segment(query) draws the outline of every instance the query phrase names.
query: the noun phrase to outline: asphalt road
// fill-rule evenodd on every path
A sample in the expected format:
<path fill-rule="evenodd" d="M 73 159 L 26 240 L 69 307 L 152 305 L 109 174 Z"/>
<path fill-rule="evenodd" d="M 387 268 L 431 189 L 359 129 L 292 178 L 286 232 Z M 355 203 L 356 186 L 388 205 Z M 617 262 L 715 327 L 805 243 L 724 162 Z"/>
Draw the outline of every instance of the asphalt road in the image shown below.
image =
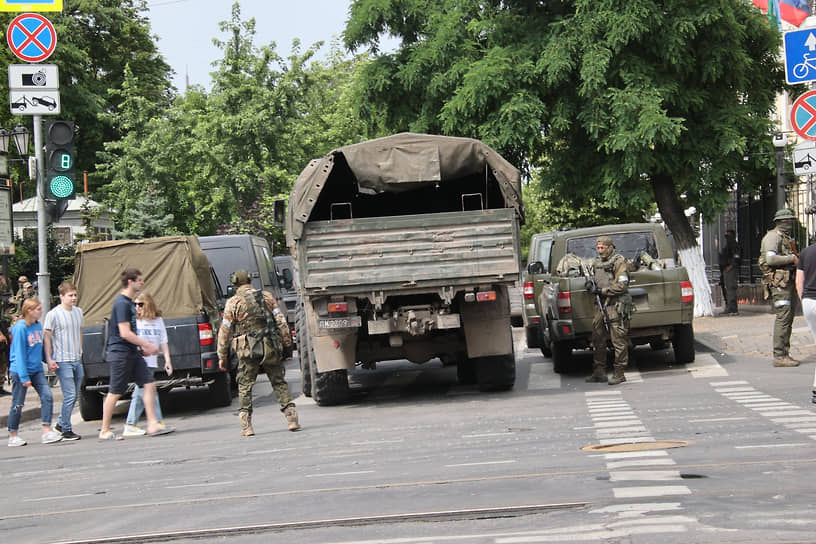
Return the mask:
<path fill-rule="evenodd" d="M 816 451 L 816 405 L 810 404 L 813 363 L 775 370 L 763 359 L 700 352 L 693 365 L 674 365 L 671 350 L 656 352 L 639 347 L 626 383 L 619 387 L 584 383 L 584 373 L 554 375 L 551 361 L 517 343 L 517 385 L 510 393 L 480 393 L 475 387 L 457 385 L 455 368 L 397 362 L 353 375 L 353 403 L 338 407 L 318 407 L 304 396 L 297 399 L 303 432 L 289 433 L 265 378 L 256 385 L 255 437 L 240 439 L 235 400 L 231 408 L 208 409 L 205 391 L 174 391 L 163 404 L 166 420 L 180 430 L 169 436 L 97 442 L 98 422 L 78 422 L 74 429 L 85 437 L 82 441 L 6 449 L 0 459 L 4 475 L 0 514 L 3 539 L 9 542 L 179 542 L 418 543 L 626 542 L 631 543 L 748 542 L 811 542 L 816 540 Z M 295 359 L 288 374 L 293 390 L 301 389 Z M 38 436 L 36 421 L 21 429 L 26 438 Z M 588 367 L 590 354 L 577 354 L 578 362 Z"/>

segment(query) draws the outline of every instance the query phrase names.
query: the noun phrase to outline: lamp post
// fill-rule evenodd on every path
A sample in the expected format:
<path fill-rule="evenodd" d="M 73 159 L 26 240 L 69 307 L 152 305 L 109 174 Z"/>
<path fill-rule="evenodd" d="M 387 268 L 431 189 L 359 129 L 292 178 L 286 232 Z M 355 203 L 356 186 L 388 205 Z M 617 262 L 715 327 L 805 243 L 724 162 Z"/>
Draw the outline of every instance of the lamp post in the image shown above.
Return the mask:
<path fill-rule="evenodd" d="M 776 199 L 776 209 L 778 210 L 786 207 L 785 181 L 784 178 L 784 150 L 787 143 L 787 138 L 782 132 L 776 132 L 773 137 L 773 144 L 776 149 L 777 161 Z"/>

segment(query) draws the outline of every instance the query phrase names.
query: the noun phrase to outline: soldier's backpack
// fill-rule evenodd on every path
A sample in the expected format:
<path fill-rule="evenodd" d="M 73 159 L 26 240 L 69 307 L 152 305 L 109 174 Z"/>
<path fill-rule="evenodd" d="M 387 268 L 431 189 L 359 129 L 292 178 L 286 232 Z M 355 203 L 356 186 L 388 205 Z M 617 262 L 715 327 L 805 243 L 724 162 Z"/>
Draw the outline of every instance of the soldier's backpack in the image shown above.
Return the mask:
<path fill-rule="evenodd" d="M 259 319 L 261 312 L 265 319 L 265 326 L 261 329 L 247 333 L 247 342 L 248 358 L 253 361 L 260 361 L 264 359 L 266 353 L 271 350 L 279 357 L 283 353 L 280 337 L 277 330 L 274 319 L 266 304 L 261 290 L 243 292 L 242 294 L 247 304 L 247 308 L 249 313 L 248 319 Z"/>

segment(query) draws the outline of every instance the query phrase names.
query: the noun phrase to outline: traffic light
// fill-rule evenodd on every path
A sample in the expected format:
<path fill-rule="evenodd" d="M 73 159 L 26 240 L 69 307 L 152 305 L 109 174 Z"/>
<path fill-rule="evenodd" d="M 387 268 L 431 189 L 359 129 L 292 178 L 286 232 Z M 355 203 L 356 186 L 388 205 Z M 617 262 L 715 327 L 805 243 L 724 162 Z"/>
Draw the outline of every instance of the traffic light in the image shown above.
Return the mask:
<path fill-rule="evenodd" d="M 64 211 L 68 204 L 63 201 L 74 199 L 76 194 L 75 185 L 76 180 L 75 159 L 75 122 L 63 120 L 46 120 L 45 125 L 45 199 L 56 203 L 56 209 Z M 63 214 L 59 213 L 56 219 Z"/>

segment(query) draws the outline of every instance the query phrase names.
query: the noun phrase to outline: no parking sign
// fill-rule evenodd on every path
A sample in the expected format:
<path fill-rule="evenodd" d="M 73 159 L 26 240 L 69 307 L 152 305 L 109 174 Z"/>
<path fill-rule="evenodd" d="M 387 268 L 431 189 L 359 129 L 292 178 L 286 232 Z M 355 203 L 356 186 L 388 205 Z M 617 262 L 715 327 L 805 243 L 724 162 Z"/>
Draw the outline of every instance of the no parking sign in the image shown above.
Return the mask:
<path fill-rule="evenodd" d="M 35 13 L 24 13 L 14 18 L 9 25 L 7 36 L 7 41 L 13 53 L 22 60 L 29 62 L 39 62 L 48 58 L 54 51 L 57 39 L 55 30 L 51 22 L 42 15 Z"/>
<path fill-rule="evenodd" d="M 816 91 L 811 90 L 798 97 L 792 106 L 790 116 L 791 120 L 791 124 L 795 132 L 804 139 L 816 141 Z"/>

